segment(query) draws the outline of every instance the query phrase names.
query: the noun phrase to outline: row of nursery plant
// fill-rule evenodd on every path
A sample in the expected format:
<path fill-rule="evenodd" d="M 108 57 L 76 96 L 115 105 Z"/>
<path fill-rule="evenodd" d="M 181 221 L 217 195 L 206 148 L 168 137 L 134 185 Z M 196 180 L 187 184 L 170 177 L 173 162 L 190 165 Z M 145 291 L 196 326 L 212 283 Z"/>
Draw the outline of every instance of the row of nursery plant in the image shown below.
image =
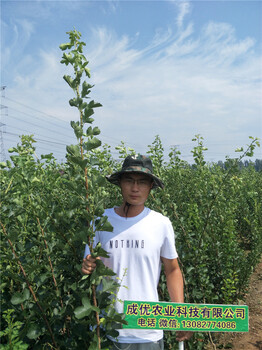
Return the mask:
<path fill-rule="evenodd" d="M 66 164 L 59 164 L 51 154 L 36 156 L 33 136 L 22 136 L 19 144 L 10 150 L 10 161 L 1 164 L 1 340 L 0 349 L 109 349 L 110 343 L 106 335 L 117 336 L 117 330 L 124 321 L 124 315 L 114 312 L 114 299 L 121 282 L 114 279 L 114 273 L 100 262 L 91 277 L 81 275 L 81 266 L 85 244 L 89 244 L 93 256 L 107 256 L 106 252 L 99 245 L 93 246 L 95 230 L 112 231 L 112 227 L 103 215 L 104 208 L 120 204 L 121 197 L 118 188 L 110 185 L 104 177 L 120 168 L 120 160 L 136 150 L 126 148 L 123 142 L 117 147 L 119 154 L 118 160 L 113 157 L 110 146 L 101 144 L 98 127 L 94 126 L 94 109 L 102 105 L 89 98 L 92 87 L 85 79 L 90 77 L 88 62 L 83 53 L 85 43 L 81 41 L 81 34 L 75 30 L 69 33 L 69 42 L 60 46 L 63 52 L 62 63 L 73 67 L 73 76 L 63 77 L 75 94 L 68 103 L 79 111 L 79 120 L 70 123 L 76 136 L 76 144 L 67 146 Z M 262 245 L 262 183 L 261 172 L 256 172 L 253 166 L 242 169 L 238 167 L 239 160 L 252 156 L 259 143 L 257 139 L 251 138 L 248 146 L 239 153 L 238 159 L 226 159 L 226 167 L 205 164 L 203 139 L 198 135 L 194 140 L 192 152 L 194 159 L 193 166 L 182 160 L 177 149 L 171 149 L 166 160 L 161 140 L 158 135 L 145 151 L 153 159 L 154 171 L 165 183 L 165 190 L 152 190 L 147 205 L 169 217 L 174 227 L 178 252 L 185 283 L 185 302 L 232 304 L 238 303 L 244 298 L 250 275 L 261 257 Z M 205 333 L 195 333 L 191 340 L 187 342 L 186 349 L 203 350 L 211 335 Z M 165 332 L 165 349 L 176 349 L 175 332 Z M 161 300 L 169 300 L 163 274 L 158 288 Z M 212 343 L 217 341 L 212 335 Z"/>

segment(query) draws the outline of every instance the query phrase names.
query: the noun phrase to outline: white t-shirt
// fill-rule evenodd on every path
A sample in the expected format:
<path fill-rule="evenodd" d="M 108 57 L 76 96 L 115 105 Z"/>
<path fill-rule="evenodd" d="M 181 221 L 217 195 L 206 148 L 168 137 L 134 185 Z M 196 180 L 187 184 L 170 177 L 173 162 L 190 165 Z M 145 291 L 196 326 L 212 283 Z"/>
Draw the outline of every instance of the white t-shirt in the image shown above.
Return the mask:
<path fill-rule="evenodd" d="M 169 259 L 173 259 L 178 257 L 174 240 L 174 233 L 172 225 L 169 219 L 161 214 L 149 209 L 146 206 L 143 211 L 138 215 L 134 217 L 122 217 L 116 214 L 114 208 L 106 209 L 104 214 L 114 228 L 113 232 L 97 231 L 95 237 L 94 246 L 100 241 L 103 247 L 109 254 L 110 258 L 101 258 L 105 265 L 113 270 L 122 281 L 117 297 L 119 300 L 150 301 L 159 301 L 157 289 L 161 270 L 161 263 L 160 256 Z M 118 342 L 123 343 L 142 343 L 156 341 L 163 337 L 163 330 L 121 329 L 119 332 Z M 117 301 L 115 307 L 119 313 L 123 313 L 123 303 Z M 87 245 L 85 255 L 89 254 L 89 249 Z M 127 269 L 126 274 L 123 279 L 125 269 Z"/>

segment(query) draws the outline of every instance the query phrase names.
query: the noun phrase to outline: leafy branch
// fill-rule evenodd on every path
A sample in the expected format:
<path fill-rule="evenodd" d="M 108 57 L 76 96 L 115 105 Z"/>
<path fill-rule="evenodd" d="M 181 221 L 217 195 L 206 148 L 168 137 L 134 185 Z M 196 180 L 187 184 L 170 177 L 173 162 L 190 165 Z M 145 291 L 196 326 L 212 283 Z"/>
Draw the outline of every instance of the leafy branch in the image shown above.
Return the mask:
<path fill-rule="evenodd" d="M 17 255 L 12 242 L 8 237 L 5 227 L 1 221 L 0 223 L 4 234 L 7 238 L 7 240 L 10 246 L 14 256 L 24 277 L 25 281 L 30 292 L 35 302 L 39 309 L 43 319 L 46 325 L 51 337 L 53 344 L 56 347 L 54 348 L 58 348 L 51 326 L 45 314 L 44 310 L 41 305 L 37 298 L 35 293 L 31 285 L 24 268 Z"/>
<path fill-rule="evenodd" d="M 77 193 L 76 200 L 80 206 L 85 205 L 85 211 L 86 225 L 88 233 L 87 238 L 90 252 L 93 257 L 108 255 L 98 246 L 94 247 L 93 244 L 95 234 L 94 223 L 99 230 L 112 231 L 112 227 L 103 215 L 104 209 L 100 204 L 99 191 L 99 187 L 104 187 L 104 179 L 96 168 L 91 166 L 99 164 L 96 157 L 95 149 L 101 145 L 101 141 L 97 137 L 100 133 L 99 127 L 92 127 L 94 120 L 92 117 L 94 113 L 94 109 L 103 105 L 90 99 L 89 95 L 94 85 L 89 84 L 84 80 L 82 83 L 82 78 L 91 78 L 90 72 L 87 66 L 88 62 L 83 53 L 84 42 L 80 41 L 81 33 L 75 30 L 66 33 L 69 34 L 70 42 L 59 46 L 62 51 L 70 50 L 68 53 L 64 52 L 62 58 L 61 63 L 67 65 L 72 65 L 74 72 L 74 76 L 65 75 L 64 79 L 74 92 L 76 96 L 69 101 L 70 106 L 77 108 L 79 113 L 79 121 L 71 121 L 71 125 L 78 141 L 78 145 L 72 145 L 67 147 L 67 158 L 70 164 L 78 170 L 80 175 L 83 171 L 84 183 L 84 189 L 77 188 Z M 95 311 L 95 322 L 96 336 L 88 349 L 102 349 L 101 322 L 100 316 L 101 312 L 99 305 L 96 287 L 101 281 L 101 276 L 105 275 L 110 276 L 115 275 L 102 265 L 98 260 L 96 269 L 89 280 L 91 284 L 92 300 L 93 306 L 85 295 L 82 299 L 82 305 L 75 310 L 75 314 L 78 319 L 89 315 L 91 311 Z M 112 291 L 119 285 L 115 281 L 111 285 Z M 109 322 L 110 316 L 107 321 L 105 315 L 104 317 L 106 325 Z M 85 131 L 84 132 L 85 125 L 89 125 Z M 69 182 L 71 189 L 73 185 Z M 92 198 L 89 197 L 92 192 Z M 106 309 L 107 305 L 102 308 Z M 122 320 L 118 319 L 118 323 Z M 96 188 L 93 187 L 97 184 Z"/>
<path fill-rule="evenodd" d="M 212 211 L 212 210 L 223 187 L 225 182 L 232 172 L 236 163 L 237 165 L 245 156 L 251 157 L 254 155 L 254 151 L 256 147 L 260 147 L 259 139 L 258 138 L 254 138 L 250 136 L 249 138 L 253 141 L 247 146 L 248 146 L 246 150 L 244 151 L 243 147 L 240 148 L 235 151 L 238 152 L 243 152 L 243 154 L 232 163 L 229 167 L 225 175 L 224 176 L 220 186 L 217 191 L 214 195 L 213 199 L 210 204 L 207 213 L 205 220 L 205 225 L 204 225 L 201 237 L 205 234 L 209 221 Z"/>

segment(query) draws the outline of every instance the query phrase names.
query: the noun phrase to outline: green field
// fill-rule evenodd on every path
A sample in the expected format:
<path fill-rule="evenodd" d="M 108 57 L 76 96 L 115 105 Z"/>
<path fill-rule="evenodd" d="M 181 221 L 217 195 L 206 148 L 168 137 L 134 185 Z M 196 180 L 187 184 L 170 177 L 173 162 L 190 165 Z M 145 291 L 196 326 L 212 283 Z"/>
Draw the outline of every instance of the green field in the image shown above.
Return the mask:
<path fill-rule="evenodd" d="M 136 150 L 127 149 L 123 143 L 118 147 L 119 158 L 113 157 L 110 146 L 102 146 L 98 137 L 100 130 L 92 125 L 94 109 L 102 105 L 86 98 L 93 87 L 82 80 L 90 75 L 82 50 L 84 44 L 80 42 L 80 34 L 70 31 L 70 43 L 62 45 L 62 50 L 71 50 L 69 54 L 64 54 L 62 63 L 73 65 L 74 77 L 65 76 L 65 80 L 76 94 L 69 104 L 79 110 L 79 121 L 71 124 L 76 136 L 76 144 L 67 146 L 67 163 L 61 164 L 51 155 L 42 155 L 40 159 L 36 157 L 33 136 L 22 136 L 20 144 L 10 150 L 10 161 L 1 164 L 1 349 L 108 349 L 109 343 L 105 334 L 117 335 L 117 329 L 123 321 L 123 315 L 115 314 L 112 299 L 120 285 L 111 278 L 114 273 L 100 264 L 91 276 L 82 278 L 81 265 L 85 243 L 89 244 L 94 256 L 106 255 L 99 245 L 93 248 L 94 227 L 89 223 L 96 222 L 97 229 L 109 231 L 113 229 L 102 215 L 104 208 L 120 204 L 120 192 L 105 180 L 105 176 L 119 169 L 119 160 Z M 146 205 L 168 216 L 172 222 L 176 237 L 176 243 L 185 284 L 185 302 L 208 304 L 240 304 L 245 296 L 250 276 L 261 257 L 262 247 L 262 176 L 251 161 L 243 167 L 243 161 L 253 156 L 253 150 L 260 145 L 256 138 L 250 138 L 250 144 L 236 154 L 236 159 L 225 159 L 222 164 L 209 164 L 205 162 L 204 140 L 198 134 L 193 140 L 192 146 L 193 164 L 185 163 L 177 149 L 167 150 L 167 156 L 158 135 L 146 151 L 154 163 L 154 171 L 165 183 L 165 190 L 153 190 Z M 187 345 L 187 349 L 198 350 L 203 349 L 209 340 L 207 333 L 195 333 Z M 175 349 L 175 332 L 165 331 L 165 349 Z M 159 285 L 160 300 L 169 301 L 163 273 Z M 96 286 L 102 282 L 103 288 L 97 292 Z"/>

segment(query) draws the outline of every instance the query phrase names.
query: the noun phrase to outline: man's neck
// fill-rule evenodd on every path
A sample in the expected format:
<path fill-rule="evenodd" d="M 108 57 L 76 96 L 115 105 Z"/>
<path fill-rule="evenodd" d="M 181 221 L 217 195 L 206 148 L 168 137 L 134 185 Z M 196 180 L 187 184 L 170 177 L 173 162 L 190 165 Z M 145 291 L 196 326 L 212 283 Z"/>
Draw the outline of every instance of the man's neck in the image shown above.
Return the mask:
<path fill-rule="evenodd" d="M 144 204 L 143 206 L 139 206 L 131 205 L 129 206 L 124 203 L 119 207 L 115 208 L 115 213 L 122 217 L 134 217 L 140 214 L 144 209 Z"/>

